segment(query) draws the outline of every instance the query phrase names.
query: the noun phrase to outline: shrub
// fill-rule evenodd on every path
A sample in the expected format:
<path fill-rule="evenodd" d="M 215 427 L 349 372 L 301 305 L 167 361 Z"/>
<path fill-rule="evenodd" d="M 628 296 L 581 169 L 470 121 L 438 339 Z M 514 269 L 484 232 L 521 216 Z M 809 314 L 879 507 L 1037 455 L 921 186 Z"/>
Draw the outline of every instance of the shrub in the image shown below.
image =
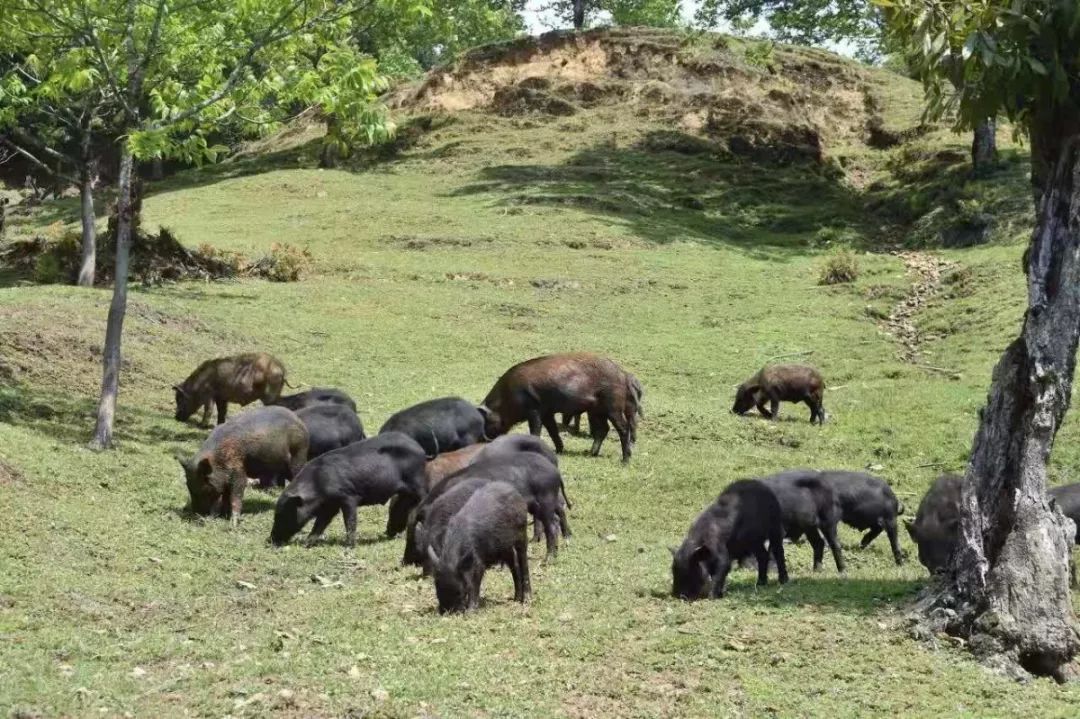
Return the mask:
<path fill-rule="evenodd" d="M 274 243 L 271 247 L 270 252 L 252 264 L 248 269 L 249 273 L 263 276 L 272 281 L 283 282 L 298 281 L 302 273 L 307 272 L 312 264 L 312 255 L 308 249 L 295 247 L 285 243 Z"/>
<path fill-rule="evenodd" d="M 33 273 L 33 281 L 40 284 L 55 284 L 63 282 L 65 278 L 62 264 L 57 255 L 51 252 L 46 252 L 38 256 L 34 262 Z"/>
<path fill-rule="evenodd" d="M 854 252 L 845 248 L 829 256 L 822 269 L 819 281 L 821 285 L 828 285 L 854 282 L 859 274 L 858 260 Z"/>

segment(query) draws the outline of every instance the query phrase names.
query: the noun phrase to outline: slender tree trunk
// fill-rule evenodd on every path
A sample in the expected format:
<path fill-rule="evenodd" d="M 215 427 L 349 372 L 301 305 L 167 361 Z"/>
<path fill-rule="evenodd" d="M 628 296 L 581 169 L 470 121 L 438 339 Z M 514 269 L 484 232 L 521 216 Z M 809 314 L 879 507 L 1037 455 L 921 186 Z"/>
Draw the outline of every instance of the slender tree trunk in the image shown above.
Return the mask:
<path fill-rule="evenodd" d="M 113 446 L 113 427 L 118 393 L 121 362 L 121 338 L 126 309 L 129 257 L 133 217 L 132 192 L 133 155 L 127 144 L 122 143 L 118 188 L 114 285 L 113 295 L 109 310 L 103 356 L 103 379 L 94 436 L 90 444 L 91 449 L 105 449 Z"/>
<path fill-rule="evenodd" d="M 1057 142 L 1060 157 L 1047 183 L 1028 257 L 1028 306 L 1021 334 L 1007 349 L 995 369 L 987 404 L 982 412 L 962 490 L 960 539 L 947 580 L 924 598 L 921 607 L 932 630 L 942 629 L 967 638 L 971 649 L 996 666 L 1018 676 L 1026 672 L 1063 679 L 1068 664 L 1080 649 L 1080 638 L 1070 596 L 1070 560 L 1076 527 L 1046 497 L 1046 465 L 1058 430 L 1069 407 L 1080 328 L 1080 151 L 1074 138 Z"/>
<path fill-rule="evenodd" d="M 163 159 L 159 157 L 156 157 L 151 159 L 151 181 L 159 181 L 164 179 L 164 166 Z"/>
<path fill-rule="evenodd" d="M 974 174 L 984 174 L 993 168 L 997 161 L 996 130 L 996 120 L 992 118 L 987 118 L 974 127 L 971 155 Z"/>
<path fill-rule="evenodd" d="M 81 261 L 77 284 L 84 287 L 92 287 L 95 281 L 96 259 L 96 220 L 93 195 L 94 171 L 94 162 L 84 159 L 80 173 L 80 189 L 82 236 L 81 240 L 82 246 Z"/>
<path fill-rule="evenodd" d="M 580 30 L 584 27 L 585 19 L 585 0 L 574 0 L 573 5 L 573 23 L 575 30 Z"/>
<path fill-rule="evenodd" d="M 322 168 L 330 169 L 336 167 L 338 162 L 337 127 L 337 119 L 332 114 L 327 116 L 326 120 L 327 130 L 323 143 L 319 165 Z"/>

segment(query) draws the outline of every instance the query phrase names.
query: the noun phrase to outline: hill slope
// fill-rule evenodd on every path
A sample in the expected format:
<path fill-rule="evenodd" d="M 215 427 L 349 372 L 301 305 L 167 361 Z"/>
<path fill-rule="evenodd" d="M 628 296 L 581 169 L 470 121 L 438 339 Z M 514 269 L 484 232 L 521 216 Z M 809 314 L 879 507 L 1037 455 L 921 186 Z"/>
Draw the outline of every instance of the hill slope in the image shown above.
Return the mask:
<path fill-rule="evenodd" d="M 532 83 L 519 68 L 603 43 L 595 34 L 486 49 L 398 96 L 404 126 L 395 152 L 367 154 L 340 171 L 314 169 L 313 126 L 263 143 L 255 158 L 178 176 L 149 189 L 144 224 L 169 226 L 186 244 L 255 251 L 281 240 L 310 247 L 317 269 L 301 283 L 184 283 L 135 288 L 126 331 L 118 452 L 87 453 L 108 292 L 10 282 L 0 290 L 0 511 L 10 520 L 0 525 L 0 706 L 48 715 L 417 716 L 647 716 L 1072 715 L 1079 690 L 1038 681 L 1023 687 L 992 677 L 946 643 L 935 650 L 906 638 L 902 609 L 927 579 L 906 536 L 909 563 L 895 568 L 883 539 L 859 552 L 857 532 L 842 530 L 850 574 L 811 573 L 807 546 L 789 548 L 790 585 L 755 590 L 751 572 L 735 572 L 729 598 L 690 605 L 668 599 L 670 554 L 696 514 L 731 480 L 796 466 L 870 467 L 889 479 L 911 512 L 937 472 L 962 467 L 995 358 L 1016 330 L 1022 309 L 1023 161 L 1008 147 L 1005 167 L 986 181 L 969 182 L 962 176 L 962 139 L 934 127 L 916 134 L 918 89 L 909 82 L 814 52 L 776 48 L 769 68 L 745 61 L 766 51 L 734 41 L 649 33 L 609 34 L 615 56 L 651 58 L 645 75 L 609 73 Z M 598 459 L 583 456 L 591 441 L 572 437 L 562 459 L 576 540 L 550 565 L 533 553 L 534 601 L 524 609 L 512 604 L 507 573 L 488 573 L 483 611 L 468 617 L 438 618 L 432 587 L 398 565 L 402 543 L 382 540 L 383 509 L 362 511 L 360 547 L 346 551 L 337 521 L 323 546 L 266 548 L 274 497 L 250 492 L 240 530 L 185 514 L 186 491 L 172 452 L 192 453 L 206 432 L 171 420 L 171 386 L 204 358 L 253 347 L 283 358 L 293 382 L 340 386 L 354 395 L 369 431 L 407 404 L 452 393 L 478 400 L 507 366 L 540 353 L 586 348 L 615 356 L 645 383 L 646 414 L 633 463 L 621 467 L 610 444 Z M 733 384 L 778 357 L 813 362 L 827 376 L 829 424 L 810 427 L 803 409 L 785 406 L 780 423 L 729 415 Z M 688 106 L 684 52 L 723 57 L 703 76 L 711 108 L 725 94 L 765 98 L 746 123 L 797 124 L 818 133 L 820 153 L 792 153 L 782 134 L 731 148 L 744 123 L 716 132 L 676 124 Z M 900 255 L 878 249 L 940 241 L 939 230 L 961 219 L 960 199 L 995 218 L 989 245 Z M 764 88 L 783 88 L 809 106 L 835 92 L 864 98 L 845 105 L 846 126 L 833 128 L 834 107 L 784 112 Z M 860 277 L 851 285 L 820 286 L 818 275 L 836 245 L 857 249 Z M 1071 480 L 1077 463 L 1076 422 L 1069 419 L 1054 458 L 1054 478 Z M 437 111 L 449 88 L 486 88 L 501 71 L 509 79 L 465 109 Z M 60 202 L 13 222 L 16 234 L 32 234 L 73 208 Z M 799 63 L 817 63 L 828 88 L 784 73 Z M 585 84 L 623 86 L 618 98 L 582 99 Z M 663 80 L 683 99 L 650 101 L 644 87 Z M 874 117 L 898 145 L 876 150 L 870 133 Z M 547 96 L 571 103 L 573 114 L 551 114 Z M 514 105 L 494 101 L 522 83 Z"/>

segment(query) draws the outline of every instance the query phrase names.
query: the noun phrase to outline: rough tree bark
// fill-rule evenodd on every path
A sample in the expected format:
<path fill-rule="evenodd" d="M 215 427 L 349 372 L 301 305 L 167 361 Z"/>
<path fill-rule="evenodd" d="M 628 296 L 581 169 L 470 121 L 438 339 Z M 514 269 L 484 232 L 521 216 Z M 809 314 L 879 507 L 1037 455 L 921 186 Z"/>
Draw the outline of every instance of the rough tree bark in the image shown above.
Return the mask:
<path fill-rule="evenodd" d="M 323 144 L 320 157 L 319 166 L 325 169 L 331 169 L 336 167 L 339 155 L 337 142 L 335 137 L 337 130 L 337 118 L 331 114 L 326 119 L 327 132 Z"/>
<path fill-rule="evenodd" d="M 121 337 L 126 310 L 129 258 L 133 220 L 132 188 L 133 158 L 130 148 L 124 142 L 121 152 L 118 189 L 115 248 L 115 270 L 113 295 L 108 315 L 105 343 L 103 354 L 103 379 L 94 434 L 89 447 L 99 450 L 113 447 L 113 428 L 118 391 L 121 362 Z"/>
<path fill-rule="evenodd" d="M 996 133 L 996 121 L 993 117 L 984 120 L 974 128 L 971 155 L 974 174 L 982 174 L 988 172 L 996 164 L 997 158 Z"/>
<path fill-rule="evenodd" d="M 585 17 L 585 0 L 574 0 L 573 5 L 573 24 L 575 30 L 580 30 L 584 27 Z"/>
<path fill-rule="evenodd" d="M 92 287 L 95 281 L 96 261 L 96 220 L 93 195 L 93 187 L 95 179 L 95 164 L 92 159 L 83 158 L 79 176 L 82 232 L 81 243 L 81 259 L 77 282 L 79 286 Z"/>
<path fill-rule="evenodd" d="M 1067 665 L 1080 649 L 1080 638 L 1070 596 L 1070 560 L 1075 528 L 1048 500 L 1046 492 L 1046 465 L 1058 430 L 1069 406 L 1080 327 L 1080 149 L 1074 136 L 1065 141 L 1057 143 L 1060 158 L 1047 182 L 1029 252 L 1028 273 L 1028 307 L 1020 335 L 1006 350 L 995 369 L 987 404 L 982 412 L 962 490 L 960 539 L 948 577 L 920 601 L 925 630 L 944 630 L 967 639 L 970 648 L 988 662 L 1017 677 L 1028 672 L 1064 680 Z"/>

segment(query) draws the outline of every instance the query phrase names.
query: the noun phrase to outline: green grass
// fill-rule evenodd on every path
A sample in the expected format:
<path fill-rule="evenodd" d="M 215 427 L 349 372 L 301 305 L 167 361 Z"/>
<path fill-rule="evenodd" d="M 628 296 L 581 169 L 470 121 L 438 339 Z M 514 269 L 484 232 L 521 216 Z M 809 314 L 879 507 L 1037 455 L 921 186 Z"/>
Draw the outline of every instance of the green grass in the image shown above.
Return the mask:
<path fill-rule="evenodd" d="M 282 153 L 269 171 L 247 174 L 242 165 L 178 177 L 153 190 L 145 202 L 146 226 L 167 225 L 184 241 L 258 253 L 277 240 L 310 247 L 317 272 L 300 283 L 185 283 L 133 290 L 126 332 L 117 452 L 94 454 L 82 449 L 90 432 L 108 292 L 13 284 L 0 290 L 0 369 L 16 378 L 0 385 L 0 460 L 18 470 L 0 489 L 0 708 L 57 716 L 480 716 L 1074 716 L 1079 690 L 1040 681 L 1021 686 L 990 675 L 947 641 L 935 649 L 906 638 L 903 609 L 928 579 L 916 560 L 895 568 L 884 538 L 860 552 L 855 531 L 842 530 L 850 574 L 811 573 L 808 546 L 790 548 L 791 584 L 755 590 L 751 572 L 737 572 L 727 599 L 687 604 L 668 599 L 670 554 L 697 513 L 733 479 L 796 466 L 875 468 L 892 482 L 911 513 L 936 472 L 962 468 L 996 356 L 1016 331 L 1024 297 L 1019 245 L 1004 238 L 983 248 L 942 252 L 963 269 L 919 317 L 925 362 L 961 372 L 956 381 L 902 362 L 866 309 L 887 310 L 908 287 L 899 258 L 879 252 L 881 220 L 850 185 L 803 167 L 780 169 L 646 147 L 632 121 L 599 111 L 570 121 L 534 122 L 469 115 L 429 132 L 399 160 L 362 165 L 355 172 L 310 170 L 310 147 Z M 596 460 L 584 456 L 590 441 L 571 437 L 564 460 L 575 539 L 551 565 L 533 553 L 533 602 L 514 606 L 507 572 L 488 573 L 483 610 L 471 616 L 439 618 L 432 586 L 399 566 L 401 541 L 382 541 L 383 509 L 362 511 L 360 547 L 347 551 L 338 520 L 321 547 L 266 548 L 274 496 L 251 492 L 240 530 L 185 515 L 186 491 L 173 451 L 194 452 L 205 433 L 171 419 L 171 386 L 204 358 L 245 349 L 266 349 L 286 361 L 292 382 L 339 386 L 354 394 L 369 432 L 408 403 L 452 393 L 478 400 L 509 364 L 546 352 L 589 349 L 612 355 L 644 381 L 647 415 L 632 464 L 621 466 L 613 443 Z M 729 415 L 733 386 L 771 358 L 796 353 L 820 367 L 828 381 L 829 424 L 812 428 L 804 408 L 783 407 L 780 423 Z M 860 277 L 853 285 L 818 286 L 833 237 L 859 250 Z M 1059 436 L 1054 477 L 1067 481 L 1078 464 L 1076 423 L 1070 419 Z M 1009 172 L 984 185 L 1002 196 L 1027 191 Z M 684 195 L 701 199 L 704 210 L 679 206 Z M 884 154 L 872 169 L 889 174 Z"/>

